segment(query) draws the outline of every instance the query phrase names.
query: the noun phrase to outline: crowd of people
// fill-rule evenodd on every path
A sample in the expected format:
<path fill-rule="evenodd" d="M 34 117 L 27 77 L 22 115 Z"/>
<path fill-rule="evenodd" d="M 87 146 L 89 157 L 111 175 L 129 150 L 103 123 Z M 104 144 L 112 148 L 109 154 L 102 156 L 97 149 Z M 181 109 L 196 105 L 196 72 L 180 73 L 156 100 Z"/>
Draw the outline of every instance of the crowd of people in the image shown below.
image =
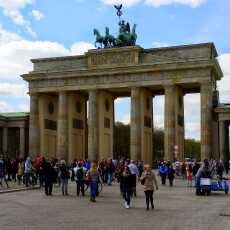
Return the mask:
<path fill-rule="evenodd" d="M 27 187 L 37 185 L 44 189 L 45 194 L 48 196 L 52 196 L 54 184 L 57 184 L 60 188 L 62 196 L 68 196 L 68 185 L 70 180 L 76 182 L 76 196 L 85 196 L 85 192 L 88 187 L 90 188 L 90 202 L 96 202 L 96 198 L 99 194 L 99 185 L 105 184 L 110 187 L 115 180 L 120 184 L 120 193 L 124 201 L 124 205 L 127 209 L 130 208 L 132 197 L 136 196 L 136 188 L 138 180 L 142 184 L 146 200 L 146 209 L 149 210 L 150 206 L 154 209 L 153 195 L 154 191 L 158 189 L 157 177 L 151 165 L 144 165 L 142 161 L 137 162 L 127 159 L 116 160 L 112 159 L 105 159 L 99 162 L 92 162 L 88 160 L 74 160 L 68 165 L 65 160 L 47 159 L 45 157 L 39 156 L 32 160 L 29 156 L 25 160 L 21 159 L 4 159 L 0 155 L 0 184 L 2 187 L 4 182 L 8 188 L 9 186 L 8 181 L 14 181 L 19 185 L 23 184 Z M 192 187 L 194 178 L 200 173 L 202 166 L 196 161 L 179 162 L 159 161 L 157 164 L 158 172 L 163 186 L 165 186 L 168 178 L 169 186 L 173 186 L 175 177 L 180 177 L 187 180 L 187 186 Z M 229 166 L 229 162 L 217 161 L 210 161 L 209 164 L 210 171 L 222 177 L 225 170 L 228 175 Z"/>

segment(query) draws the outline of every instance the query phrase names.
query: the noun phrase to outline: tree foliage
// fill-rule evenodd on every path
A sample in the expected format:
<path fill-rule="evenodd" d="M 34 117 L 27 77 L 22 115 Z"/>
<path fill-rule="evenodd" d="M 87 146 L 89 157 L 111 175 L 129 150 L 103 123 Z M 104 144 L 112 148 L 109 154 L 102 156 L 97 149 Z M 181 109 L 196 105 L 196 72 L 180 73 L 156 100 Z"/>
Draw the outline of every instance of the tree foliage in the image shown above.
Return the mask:
<path fill-rule="evenodd" d="M 114 128 L 114 157 L 117 158 L 123 157 L 128 158 L 130 158 L 130 125 L 126 125 L 120 122 L 116 122 Z M 159 128 L 155 128 L 154 130 L 153 137 L 153 161 L 163 159 L 164 153 L 164 130 Z M 200 152 L 201 154 L 200 146 L 200 142 L 194 139 L 186 139 L 185 142 L 185 158 L 189 158 L 191 157 L 200 160 Z"/>

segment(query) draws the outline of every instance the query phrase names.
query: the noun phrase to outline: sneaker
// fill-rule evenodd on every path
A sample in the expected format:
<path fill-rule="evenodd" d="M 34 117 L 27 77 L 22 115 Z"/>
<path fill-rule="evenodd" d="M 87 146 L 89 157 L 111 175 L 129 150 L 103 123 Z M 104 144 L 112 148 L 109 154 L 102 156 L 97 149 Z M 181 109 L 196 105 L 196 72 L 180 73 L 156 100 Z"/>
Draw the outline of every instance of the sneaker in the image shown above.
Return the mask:
<path fill-rule="evenodd" d="M 129 209 L 130 207 L 127 203 L 126 209 Z"/>

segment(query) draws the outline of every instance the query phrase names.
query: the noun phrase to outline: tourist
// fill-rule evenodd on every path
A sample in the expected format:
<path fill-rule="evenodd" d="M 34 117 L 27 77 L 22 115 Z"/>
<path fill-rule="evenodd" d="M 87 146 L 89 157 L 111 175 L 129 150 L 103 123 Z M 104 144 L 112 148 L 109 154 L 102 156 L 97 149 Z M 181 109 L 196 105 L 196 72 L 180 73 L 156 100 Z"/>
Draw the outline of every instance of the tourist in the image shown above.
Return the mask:
<path fill-rule="evenodd" d="M 122 175 L 124 171 L 125 165 L 125 163 L 122 159 L 118 164 L 117 169 L 118 173 L 117 171 L 118 176 L 117 174 L 117 179 L 120 184 L 120 192 L 123 197 L 123 182 L 121 178 L 122 178 Z"/>
<path fill-rule="evenodd" d="M 29 157 L 27 157 L 24 168 L 25 172 L 24 170 L 25 182 L 26 187 L 30 186 L 29 185 L 29 183 L 31 183 L 30 179 L 32 171 L 32 165 L 31 158 Z"/>
<path fill-rule="evenodd" d="M 197 162 L 195 162 L 193 166 L 193 177 L 195 177 L 200 167 L 200 164 Z"/>
<path fill-rule="evenodd" d="M 7 183 L 6 176 L 6 165 L 4 160 L 2 156 L 0 156 L 0 183 L 1 187 L 3 185 L 2 183 L 3 179 L 5 183 L 7 187 L 8 188 L 9 188 L 8 181 Z"/>
<path fill-rule="evenodd" d="M 87 174 L 87 181 L 89 182 L 90 186 L 90 201 L 92 202 L 96 202 L 96 198 L 98 191 L 99 176 L 100 176 L 99 172 L 97 168 L 97 164 L 92 162 L 91 167 Z"/>
<path fill-rule="evenodd" d="M 182 162 L 181 169 L 181 174 L 183 179 L 186 179 L 186 163 L 184 162 Z"/>
<path fill-rule="evenodd" d="M 151 208 L 154 209 L 153 197 L 153 193 L 155 189 L 158 190 L 158 185 L 155 173 L 151 169 L 150 165 L 145 165 L 144 167 L 144 171 L 141 176 L 140 180 L 143 185 L 144 185 L 144 189 L 146 200 L 146 209 L 149 210 L 149 203 L 151 203 Z"/>
<path fill-rule="evenodd" d="M 217 161 L 216 164 L 216 172 L 220 179 L 222 179 L 224 171 L 224 166 L 222 161 Z"/>
<path fill-rule="evenodd" d="M 229 159 L 225 160 L 224 164 L 225 168 L 225 171 L 228 176 L 229 169 L 230 163 L 229 165 L 229 160 L 227 160 Z"/>
<path fill-rule="evenodd" d="M 123 198 L 125 202 L 125 206 L 128 210 L 130 208 L 131 198 L 133 186 L 133 175 L 131 173 L 130 168 L 126 165 L 125 164 L 124 170 L 121 176 L 122 190 Z"/>
<path fill-rule="evenodd" d="M 53 184 L 53 183 L 55 179 L 55 174 L 54 169 L 51 163 L 52 162 L 48 160 L 42 163 L 44 164 L 43 167 L 44 167 L 43 170 L 44 175 L 45 189 L 45 194 L 48 196 L 52 196 Z"/>
<path fill-rule="evenodd" d="M 192 187 L 193 172 L 193 168 L 191 163 L 189 164 L 188 165 L 186 169 L 187 175 L 187 185 L 188 187 Z"/>
<path fill-rule="evenodd" d="M 74 171 L 76 179 L 77 192 L 77 196 L 81 195 L 80 194 L 81 191 L 82 196 L 86 195 L 84 193 L 84 185 L 85 173 L 84 171 L 82 162 L 79 162 L 77 167 L 74 168 Z"/>
<path fill-rule="evenodd" d="M 166 180 L 168 172 L 168 167 L 166 166 L 166 162 L 162 162 L 159 168 L 159 172 L 161 179 L 162 185 L 165 185 L 166 184 Z"/>
<path fill-rule="evenodd" d="M 115 172 L 115 167 L 112 161 L 112 159 L 108 159 L 106 167 L 107 180 L 107 184 L 108 186 L 112 186 L 113 177 Z"/>
<path fill-rule="evenodd" d="M 167 171 L 169 182 L 170 187 L 174 186 L 173 185 L 173 184 L 175 177 L 175 171 L 171 163 L 169 161 L 168 163 L 168 167 L 167 165 L 168 171 Z"/>
<path fill-rule="evenodd" d="M 18 165 L 18 169 L 17 174 L 18 185 L 20 185 L 24 174 L 24 164 L 23 159 L 19 159 Z"/>
<path fill-rule="evenodd" d="M 16 183 L 17 180 L 17 177 L 16 177 L 18 170 L 18 159 L 13 159 L 11 162 L 11 167 L 12 181 L 13 179 Z"/>
<path fill-rule="evenodd" d="M 99 164 L 100 176 L 101 174 L 102 181 L 105 185 L 108 180 L 107 173 L 106 174 L 107 169 L 106 171 L 107 163 L 105 159 L 103 159 Z"/>
<path fill-rule="evenodd" d="M 136 197 L 136 182 L 138 177 L 139 179 L 139 171 L 137 165 L 136 166 L 134 159 L 133 161 L 132 159 L 130 164 L 128 164 L 128 166 L 132 175 L 132 192 Z"/>
<path fill-rule="evenodd" d="M 61 185 L 62 193 L 63 197 L 65 194 L 67 197 L 68 193 L 68 180 L 70 179 L 70 175 L 69 170 L 66 164 L 65 160 L 61 160 L 60 163 L 61 164 L 60 167 L 60 171 Z"/>

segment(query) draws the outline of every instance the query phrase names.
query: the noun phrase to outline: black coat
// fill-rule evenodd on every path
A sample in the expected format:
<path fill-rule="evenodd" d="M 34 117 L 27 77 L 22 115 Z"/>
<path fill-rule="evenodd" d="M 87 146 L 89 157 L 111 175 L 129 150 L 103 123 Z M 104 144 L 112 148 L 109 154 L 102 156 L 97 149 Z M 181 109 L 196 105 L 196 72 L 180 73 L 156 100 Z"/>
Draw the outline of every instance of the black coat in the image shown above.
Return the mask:
<path fill-rule="evenodd" d="M 46 162 L 44 166 L 44 179 L 46 183 L 52 183 L 54 182 L 56 178 L 55 171 L 50 162 Z"/>

